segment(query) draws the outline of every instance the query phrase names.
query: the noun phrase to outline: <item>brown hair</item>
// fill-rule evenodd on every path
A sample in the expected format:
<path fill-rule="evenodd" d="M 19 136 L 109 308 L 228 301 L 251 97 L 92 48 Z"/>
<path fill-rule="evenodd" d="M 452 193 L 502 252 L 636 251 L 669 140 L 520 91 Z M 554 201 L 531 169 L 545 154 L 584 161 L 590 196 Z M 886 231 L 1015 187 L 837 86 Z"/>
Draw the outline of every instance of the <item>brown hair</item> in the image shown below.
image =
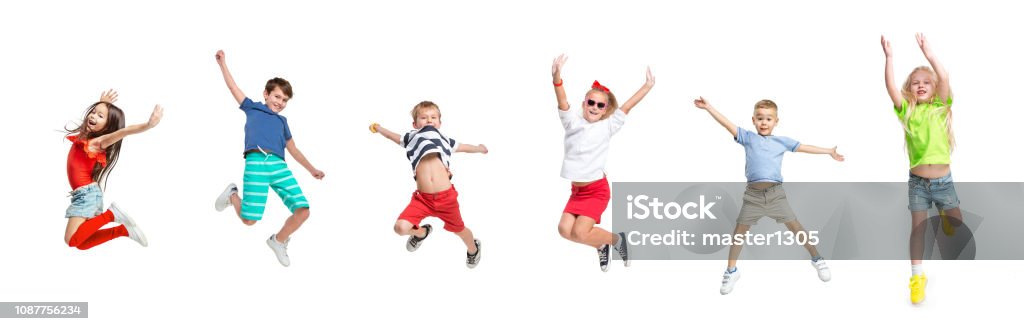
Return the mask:
<path fill-rule="evenodd" d="M 111 103 L 101 101 L 93 104 L 87 108 L 81 124 L 77 127 L 73 129 L 65 128 L 66 136 L 79 135 L 79 139 L 91 139 L 117 131 L 125 127 L 125 117 L 123 111 L 119 108 Z M 108 176 L 118 161 L 122 140 L 119 140 L 104 149 L 108 161 L 106 167 L 97 162 L 91 173 L 91 177 L 104 191 Z M 106 126 L 97 132 L 87 132 L 86 128 L 88 124 L 88 116 L 101 104 L 105 105 L 108 110 Z"/>
<path fill-rule="evenodd" d="M 772 101 L 767 99 L 763 99 L 765 100 L 758 101 L 755 105 L 754 109 L 755 111 L 762 108 L 775 110 L 777 113 L 778 109 L 777 104 Z"/>
<path fill-rule="evenodd" d="M 289 99 L 293 97 L 293 93 L 291 84 L 286 80 L 280 77 L 276 77 L 267 81 L 265 88 L 265 92 L 269 94 L 276 88 L 280 88 L 281 90 Z"/>

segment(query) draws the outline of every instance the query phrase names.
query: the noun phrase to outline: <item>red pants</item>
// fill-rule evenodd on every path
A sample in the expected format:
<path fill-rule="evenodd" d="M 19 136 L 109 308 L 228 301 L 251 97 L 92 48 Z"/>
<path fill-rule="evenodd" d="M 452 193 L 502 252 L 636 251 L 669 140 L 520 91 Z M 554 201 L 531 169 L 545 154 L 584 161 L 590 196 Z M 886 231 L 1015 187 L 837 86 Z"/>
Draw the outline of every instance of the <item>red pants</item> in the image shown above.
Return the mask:
<path fill-rule="evenodd" d="M 399 219 L 408 221 L 418 227 L 424 217 L 432 216 L 438 218 L 445 222 L 444 229 L 451 232 L 461 232 L 465 227 L 461 215 L 457 199 L 458 194 L 453 184 L 452 188 L 436 193 L 423 193 L 418 191 L 413 193 L 411 200 L 405 210 L 400 214 Z"/>

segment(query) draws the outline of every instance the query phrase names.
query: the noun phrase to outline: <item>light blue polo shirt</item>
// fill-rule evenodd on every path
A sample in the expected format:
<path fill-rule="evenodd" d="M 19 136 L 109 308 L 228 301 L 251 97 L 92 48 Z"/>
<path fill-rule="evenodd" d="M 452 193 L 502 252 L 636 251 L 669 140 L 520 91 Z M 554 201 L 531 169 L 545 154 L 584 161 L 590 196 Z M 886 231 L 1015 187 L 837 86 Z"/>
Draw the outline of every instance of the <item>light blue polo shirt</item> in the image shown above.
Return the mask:
<path fill-rule="evenodd" d="M 744 146 L 746 158 L 745 173 L 748 182 L 783 182 L 781 170 L 783 155 L 786 151 L 795 152 L 800 143 L 793 139 L 786 137 L 770 135 L 765 137 L 737 126 L 736 142 Z"/>
<path fill-rule="evenodd" d="M 275 113 L 271 110 L 263 103 L 251 101 L 248 97 L 244 99 L 239 108 L 246 114 L 245 135 L 245 148 L 242 152 L 253 150 L 262 150 L 269 154 L 273 154 L 285 160 L 285 148 L 287 141 L 292 139 L 292 135 L 285 117 Z"/>

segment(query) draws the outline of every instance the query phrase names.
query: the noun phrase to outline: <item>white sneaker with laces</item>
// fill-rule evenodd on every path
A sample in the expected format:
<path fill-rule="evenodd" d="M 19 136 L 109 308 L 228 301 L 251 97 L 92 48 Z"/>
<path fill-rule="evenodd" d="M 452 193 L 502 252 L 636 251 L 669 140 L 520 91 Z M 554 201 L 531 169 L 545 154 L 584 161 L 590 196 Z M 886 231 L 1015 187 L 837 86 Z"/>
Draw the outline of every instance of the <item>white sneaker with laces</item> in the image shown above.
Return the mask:
<path fill-rule="evenodd" d="M 739 268 L 732 272 L 729 272 L 727 269 L 723 276 L 722 284 L 720 292 L 723 295 L 729 294 L 733 289 L 736 283 L 741 276 Z"/>
<path fill-rule="evenodd" d="M 234 183 L 230 183 L 217 199 L 215 202 L 215 208 L 217 211 L 221 211 L 232 205 L 230 204 L 230 198 L 232 194 L 238 191 L 237 187 Z"/>
<path fill-rule="evenodd" d="M 276 238 L 276 234 L 269 236 L 266 242 L 268 246 L 272 249 L 276 256 L 278 260 L 282 265 L 286 267 L 290 265 L 290 260 L 287 254 L 287 246 L 291 238 L 290 238 L 283 243 L 278 242 Z"/>
<path fill-rule="evenodd" d="M 114 222 L 124 225 L 129 234 L 129 238 L 138 243 L 144 247 L 148 247 L 148 241 L 144 234 L 135 222 L 116 205 L 116 203 L 111 203 L 109 209 L 114 216 Z"/>

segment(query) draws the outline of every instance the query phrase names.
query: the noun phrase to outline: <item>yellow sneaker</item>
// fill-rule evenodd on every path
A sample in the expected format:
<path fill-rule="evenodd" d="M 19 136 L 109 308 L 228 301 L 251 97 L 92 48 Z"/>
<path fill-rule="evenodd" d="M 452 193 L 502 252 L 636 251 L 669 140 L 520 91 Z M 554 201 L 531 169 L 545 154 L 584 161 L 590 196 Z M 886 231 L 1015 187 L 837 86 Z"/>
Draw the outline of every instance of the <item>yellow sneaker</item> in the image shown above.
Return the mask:
<path fill-rule="evenodd" d="M 911 291 L 911 302 L 914 304 L 919 304 L 924 300 L 925 296 L 925 289 L 927 282 L 927 278 L 923 273 L 919 275 L 914 275 L 910 280 L 909 286 Z"/>
<path fill-rule="evenodd" d="M 951 224 L 947 215 L 943 211 L 939 211 L 939 215 L 941 219 L 941 226 L 943 233 L 947 236 L 953 236 L 955 233 L 955 227 Z"/>

